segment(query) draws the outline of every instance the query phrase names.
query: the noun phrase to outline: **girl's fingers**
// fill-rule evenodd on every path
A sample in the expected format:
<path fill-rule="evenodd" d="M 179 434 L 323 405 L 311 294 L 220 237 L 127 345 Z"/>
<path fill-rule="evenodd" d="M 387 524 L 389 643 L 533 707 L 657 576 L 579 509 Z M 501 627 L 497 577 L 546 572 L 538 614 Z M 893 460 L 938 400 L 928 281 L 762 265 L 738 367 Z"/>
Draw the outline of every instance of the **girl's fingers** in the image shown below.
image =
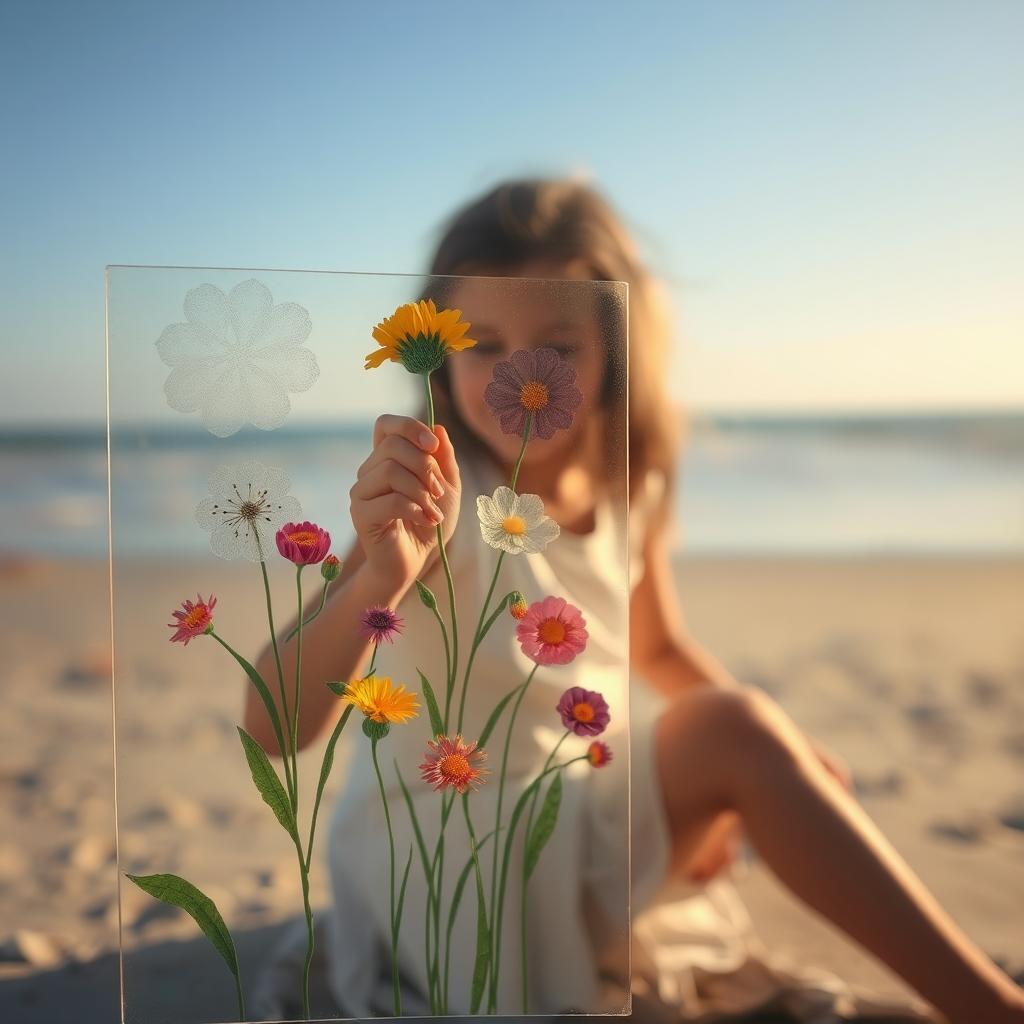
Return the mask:
<path fill-rule="evenodd" d="M 454 449 L 445 427 L 437 425 L 434 430 L 439 444 L 433 454 L 434 461 L 440 472 L 444 481 L 457 491 L 461 484 L 459 469 L 456 461 Z"/>
<path fill-rule="evenodd" d="M 378 466 L 358 480 L 350 490 L 350 498 L 354 501 L 368 501 L 395 492 L 418 504 L 430 518 L 437 522 L 442 521 L 443 517 L 435 505 L 430 491 L 415 474 L 396 462 L 388 461 Z"/>
<path fill-rule="evenodd" d="M 398 519 L 415 525 L 432 529 L 437 523 L 429 518 L 422 508 L 416 503 L 400 494 L 394 492 L 366 501 L 353 502 L 351 509 L 352 521 L 358 535 L 373 538 L 389 525 Z"/>
<path fill-rule="evenodd" d="M 445 489 L 442 479 L 442 474 L 435 459 L 401 435 L 386 435 L 356 472 L 358 481 L 377 471 L 383 465 L 394 463 L 401 466 L 420 480 L 422 485 L 428 489 L 435 498 L 440 497 Z"/>
<path fill-rule="evenodd" d="M 387 436 L 401 436 L 417 447 L 428 453 L 433 452 L 438 445 L 438 440 L 426 425 L 412 417 L 384 414 L 375 421 L 373 443 L 376 448 Z"/>

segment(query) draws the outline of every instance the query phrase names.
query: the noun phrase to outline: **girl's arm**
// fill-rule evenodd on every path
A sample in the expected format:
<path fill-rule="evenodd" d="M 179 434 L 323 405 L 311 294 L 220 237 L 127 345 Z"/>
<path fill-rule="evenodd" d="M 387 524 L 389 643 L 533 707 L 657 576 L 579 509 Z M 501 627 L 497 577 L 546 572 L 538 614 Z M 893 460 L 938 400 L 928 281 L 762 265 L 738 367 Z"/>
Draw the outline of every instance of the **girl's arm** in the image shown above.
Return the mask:
<path fill-rule="evenodd" d="M 656 524 L 648 531 L 643 550 L 644 574 L 634 590 L 630 604 L 630 644 L 632 664 L 656 690 L 669 697 L 674 697 L 694 686 L 708 685 L 734 689 L 738 684 L 715 658 L 688 634 L 675 588 L 665 530 Z"/>
<path fill-rule="evenodd" d="M 368 662 L 371 647 L 358 636 L 358 620 L 363 611 L 374 605 L 396 606 L 422 571 L 436 549 L 436 526 L 441 524 L 447 541 L 457 522 L 461 487 L 454 451 L 443 426 L 431 433 L 425 425 L 410 417 L 382 416 L 375 425 L 373 452 L 360 468 L 351 493 L 351 514 L 357 537 L 322 614 L 303 629 L 301 693 L 298 739 L 300 749 L 314 740 L 342 711 L 340 702 L 324 683 L 358 679 Z M 244 727 L 271 755 L 280 754 L 273 728 L 255 688 L 249 688 Z M 278 639 L 287 696 L 294 692 L 297 641 L 283 642 L 295 623 L 287 624 Z M 279 691 L 273 648 L 267 645 L 255 666 L 277 699 Z"/>

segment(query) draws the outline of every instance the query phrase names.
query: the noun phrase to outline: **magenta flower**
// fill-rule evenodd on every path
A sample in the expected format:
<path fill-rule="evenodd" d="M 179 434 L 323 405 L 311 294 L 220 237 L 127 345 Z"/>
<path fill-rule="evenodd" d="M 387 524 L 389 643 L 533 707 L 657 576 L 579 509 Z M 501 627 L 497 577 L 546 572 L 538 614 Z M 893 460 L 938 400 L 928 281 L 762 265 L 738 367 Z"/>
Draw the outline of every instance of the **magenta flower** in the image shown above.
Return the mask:
<path fill-rule="evenodd" d="M 581 736 L 597 736 L 605 730 L 610 720 L 608 705 L 600 694 L 580 687 L 572 687 L 563 694 L 556 707 L 566 728 Z"/>
<path fill-rule="evenodd" d="M 569 663 L 584 650 L 589 635 L 579 609 L 559 597 L 547 597 L 529 607 L 516 628 L 516 634 L 524 654 L 539 665 L 560 665 Z"/>
<path fill-rule="evenodd" d="M 522 436 L 527 414 L 532 414 L 530 438 L 550 439 L 557 429 L 566 429 L 571 425 L 574 412 L 583 402 L 583 394 L 576 385 L 577 372 L 550 347 L 534 350 L 517 350 L 508 361 L 497 362 L 493 370 L 493 381 L 485 387 L 484 398 L 492 412 L 499 419 L 502 432 Z"/>
<path fill-rule="evenodd" d="M 186 646 L 191 639 L 212 631 L 212 611 L 216 604 L 216 599 L 212 596 L 205 602 L 197 592 L 197 604 L 187 600 L 183 602 L 182 610 L 176 610 L 172 614 L 176 621 L 167 625 L 176 631 L 173 636 L 169 638 L 171 642 L 183 642 Z"/>
<path fill-rule="evenodd" d="M 608 745 L 600 741 L 595 740 L 590 744 L 586 755 L 589 762 L 594 768 L 601 768 L 607 765 L 614 758 Z"/>
<path fill-rule="evenodd" d="M 362 613 L 359 619 L 359 635 L 364 641 L 378 645 L 384 642 L 393 644 L 393 635 L 397 633 L 401 634 L 404 623 L 388 606 L 373 606 Z"/>
<path fill-rule="evenodd" d="M 330 548 L 330 534 L 314 524 L 307 521 L 298 524 L 286 523 L 276 534 L 277 547 L 282 556 L 298 565 L 317 564 L 327 556 Z"/>

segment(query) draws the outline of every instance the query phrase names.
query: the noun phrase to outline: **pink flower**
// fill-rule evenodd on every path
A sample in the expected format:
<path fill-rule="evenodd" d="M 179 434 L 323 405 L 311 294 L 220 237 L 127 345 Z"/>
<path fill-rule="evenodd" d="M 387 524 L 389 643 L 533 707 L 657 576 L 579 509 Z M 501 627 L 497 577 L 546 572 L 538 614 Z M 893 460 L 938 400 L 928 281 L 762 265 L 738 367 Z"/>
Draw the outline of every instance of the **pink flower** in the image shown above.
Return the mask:
<path fill-rule="evenodd" d="M 608 745 L 600 741 L 595 740 L 590 744 L 586 755 L 589 762 L 594 768 L 601 768 L 607 765 L 614 758 Z"/>
<path fill-rule="evenodd" d="M 492 413 L 498 418 L 503 432 L 522 436 L 527 414 L 531 416 L 530 438 L 550 439 L 557 429 L 566 429 L 571 425 L 574 413 L 583 401 L 583 394 L 576 385 L 577 373 L 553 348 L 541 348 L 536 350 L 525 349 L 514 352 L 509 360 L 497 363 L 493 370 L 493 381 L 485 387 L 484 398 Z"/>
<path fill-rule="evenodd" d="M 569 663 L 584 650 L 589 635 L 579 609 L 559 597 L 548 597 L 531 605 L 516 628 L 517 636 L 524 654 L 539 665 L 559 665 Z"/>
<path fill-rule="evenodd" d="M 605 730 L 610 720 L 608 705 L 600 694 L 577 686 L 566 690 L 556 706 L 564 726 L 578 735 L 597 736 Z"/>
<path fill-rule="evenodd" d="M 307 521 L 298 524 L 286 523 L 276 534 L 277 547 L 282 556 L 298 565 L 315 564 L 321 562 L 328 554 L 330 547 L 330 534 L 314 524 Z"/>
<path fill-rule="evenodd" d="M 364 641 L 378 645 L 383 642 L 393 643 L 393 634 L 401 633 L 404 622 L 388 606 L 373 606 L 362 613 L 359 619 L 359 635 Z"/>
<path fill-rule="evenodd" d="M 212 611 L 216 604 L 216 599 L 212 595 L 206 602 L 197 592 L 197 604 L 187 600 L 183 602 L 183 610 L 175 610 L 172 614 L 177 621 L 167 625 L 176 631 L 173 636 L 169 638 L 171 642 L 183 642 L 186 646 L 191 639 L 212 631 Z"/>
<path fill-rule="evenodd" d="M 473 766 L 487 758 L 483 750 L 476 750 L 476 742 L 465 743 L 461 735 L 456 735 L 453 740 L 440 733 L 436 743 L 427 741 L 431 751 L 426 755 L 427 760 L 420 765 L 421 779 L 434 786 L 435 791 L 453 787 L 462 795 L 470 788 L 477 789 L 479 777 L 490 772 L 486 769 Z"/>

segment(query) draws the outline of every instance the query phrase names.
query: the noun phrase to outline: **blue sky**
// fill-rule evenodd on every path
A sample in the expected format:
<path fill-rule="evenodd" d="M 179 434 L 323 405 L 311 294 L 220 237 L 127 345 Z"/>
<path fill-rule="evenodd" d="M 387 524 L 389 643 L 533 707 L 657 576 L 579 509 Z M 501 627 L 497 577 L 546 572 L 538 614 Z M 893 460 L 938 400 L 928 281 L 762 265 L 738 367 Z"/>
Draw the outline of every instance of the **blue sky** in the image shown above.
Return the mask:
<path fill-rule="evenodd" d="M 99 420 L 103 414 L 103 268 L 108 262 L 421 272 L 440 223 L 455 206 L 506 175 L 585 173 L 620 209 L 670 288 L 677 312 L 678 356 L 672 370 L 673 391 L 702 407 L 771 409 L 1024 407 L 1024 61 L 1024 5 L 1010 0 L 971 3 L 798 0 L 651 3 L 548 2 L 209 2 L 6 4 L 0 17 L 0 122 L 3 132 L 0 301 L 0 423 Z"/>

